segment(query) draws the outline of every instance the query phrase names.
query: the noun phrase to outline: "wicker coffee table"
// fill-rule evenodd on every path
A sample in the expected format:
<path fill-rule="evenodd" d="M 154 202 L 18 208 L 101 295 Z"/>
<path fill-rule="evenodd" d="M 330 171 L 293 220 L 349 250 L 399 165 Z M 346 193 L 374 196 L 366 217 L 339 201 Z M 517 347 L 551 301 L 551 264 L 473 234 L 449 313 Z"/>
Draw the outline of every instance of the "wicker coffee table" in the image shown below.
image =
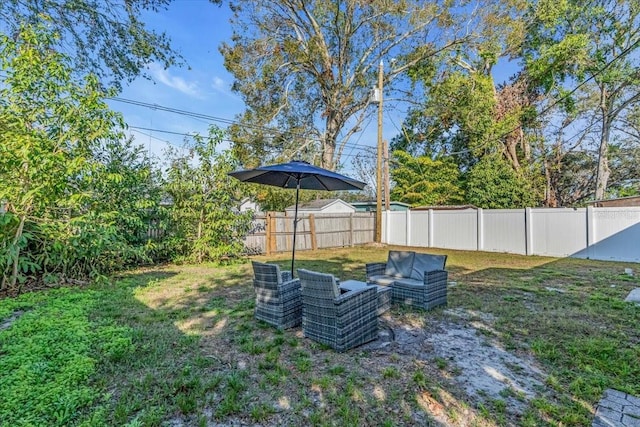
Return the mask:
<path fill-rule="evenodd" d="M 379 315 L 385 312 L 389 309 L 391 305 L 392 291 L 390 287 L 375 285 L 369 285 L 365 282 L 353 280 L 340 281 L 340 291 L 346 292 L 366 288 L 372 286 L 376 287 L 377 289 L 378 308 L 377 311 L 378 315 Z"/>

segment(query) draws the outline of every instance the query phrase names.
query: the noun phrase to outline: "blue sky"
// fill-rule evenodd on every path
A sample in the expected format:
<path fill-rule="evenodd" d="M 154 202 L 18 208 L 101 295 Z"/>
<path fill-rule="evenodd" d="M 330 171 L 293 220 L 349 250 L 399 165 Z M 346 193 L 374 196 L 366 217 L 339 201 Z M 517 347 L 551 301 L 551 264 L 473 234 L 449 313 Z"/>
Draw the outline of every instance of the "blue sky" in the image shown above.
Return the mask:
<path fill-rule="evenodd" d="M 173 42 L 173 47 L 183 55 L 189 67 L 174 67 L 166 70 L 154 64 L 148 70 L 154 81 L 139 78 L 125 87 L 119 98 L 192 112 L 226 120 L 231 120 L 245 109 L 241 98 L 230 90 L 234 79 L 224 68 L 222 56 L 217 47 L 224 41 L 229 41 L 232 33 L 229 21 L 230 13 L 227 5 L 217 6 L 205 0 L 178 0 L 169 5 L 168 10 L 155 13 L 148 13 L 142 18 L 151 29 L 166 32 Z M 111 108 L 122 113 L 137 143 L 146 146 L 151 153 L 162 159 L 164 148 L 169 144 L 179 147 L 183 146 L 184 136 L 159 131 L 182 133 L 205 132 L 210 123 L 226 128 L 225 122 L 197 119 L 156 109 L 115 101 L 108 101 Z M 344 152 L 344 173 L 350 169 L 352 156 L 358 152 L 360 146 L 375 146 L 377 141 L 377 109 L 371 108 L 371 120 L 367 118 L 362 132 L 353 136 Z M 399 133 L 397 128 L 402 122 L 404 114 L 388 102 L 383 123 L 383 137 L 389 140 Z"/>
<path fill-rule="evenodd" d="M 214 5 L 205 0 L 179 0 L 172 3 L 167 10 L 156 13 L 147 13 L 143 18 L 149 27 L 157 31 L 164 31 L 171 38 L 174 49 L 180 52 L 189 66 L 166 69 L 153 63 L 148 70 L 154 81 L 140 78 L 125 86 L 119 98 L 231 120 L 244 109 L 242 100 L 230 90 L 233 79 L 224 69 L 222 56 L 218 51 L 218 45 L 229 37 L 231 33 L 227 8 Z M 133 105 L 116 101 L 109 101 L 110 106 L 123 114 L 132 134 L 138 143 L 143 144 L 155 155 L 162 156 L 164 147 L 169 143 L 181 147 L 185 136 L 159 132 L 191 133 L 196 132 L 205 133 L 209 124 L 213 123 L 225 127 L 223 123 L 193 118 L 156 109 Z"/>
<path fill-rule="evenodd" d="M 185 58 L 188 66 L 165 69 L 153 63 L 148 70 L 154 81 L 140 78 L 125 86 L 119 97 L 126 100 L 155 105 L 160 108 L 150 108 L 117 101 L 108 101 L 111 108 L 122 113 L 137 143 L 144 146 L 154 155 L 163 160 L 166 145 L 184 146 L 184 134 L 198 132 L 204 134 L 211 123 L 223 127 L 245 109 L 241 98 L 230 90 L 234 79 L 223 66 L 223 58 L 217 49 L 223 41 L 229 41 L 232 33 L 229 19 L 231 14 L 227 5 L 217 6 L 206 0 L 176 0 L 170 4 L 168 9 L 156 13 L 148 12 L 142 17 L 149 27 L 160 32 L 166 32 L 171 39 L 173 47 Z M 375 147 L 377 143 L 377 108 L 371 107 L 370 114 L 363 122 L 363 130 L 351 138 L 343 154 L 343 174 L 352 171 L 351 159 L 364 147 Z M 391 102 L 390 98 L 385 99 L 383 125 L 383 138 L 389 141 L 398 134 L 406 111 L 403 105 Z M 209 118 L 196 118 L 164 111 L 160 106 L 204 115 Z M 515 64 L 500 64 L 495 70 L 515 72 Z M 229 147 L 227 142 L 222 148 Z"/>

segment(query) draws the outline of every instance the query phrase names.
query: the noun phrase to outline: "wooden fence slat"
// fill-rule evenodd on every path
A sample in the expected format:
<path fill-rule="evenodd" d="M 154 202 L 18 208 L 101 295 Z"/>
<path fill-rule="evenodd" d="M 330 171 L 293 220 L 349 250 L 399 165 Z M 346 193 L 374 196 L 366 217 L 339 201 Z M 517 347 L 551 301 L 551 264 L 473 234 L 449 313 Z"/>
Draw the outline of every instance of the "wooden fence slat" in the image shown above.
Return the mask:
<path fill-rule="evenodd" d="M 309 216 L 309 221 L 311 237 L 311 249 L 316 251 L 317 247 L 317 240 L 315 222 L 315 217 L 312 213 Z"/>

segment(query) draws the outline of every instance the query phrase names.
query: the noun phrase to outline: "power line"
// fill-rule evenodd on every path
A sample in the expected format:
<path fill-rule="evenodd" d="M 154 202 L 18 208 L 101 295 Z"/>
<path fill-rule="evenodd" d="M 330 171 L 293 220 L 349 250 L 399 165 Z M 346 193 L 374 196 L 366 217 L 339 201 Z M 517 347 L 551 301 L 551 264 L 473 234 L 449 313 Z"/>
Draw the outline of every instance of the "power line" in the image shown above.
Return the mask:
<path fill-rule="evenodd" d="M 110 97 L 111 100 L 141 107 L 168 112 L 187 117 L 205 120 L 209 122 L 216 122 L 231 125 L 238 125 L 246 128 L 281 134 L 285 133 L 274 127 L 261 126 L 243 123 L 233 119 L 224 118 L 180 109 L 119 97 Z M 285 132 L 291 136 L 313 141 L 322 144 L 323 140 L 311 134 L 306 134 L 294 132 Z M 337 141 L 336 146 L 341 145 L 347 148 L 352 147 L 357 150 L 358 142 L 351 143 L 343 141 Z M 283 141 L 278 148 L 286 148 Z M 189 134 L 174 133 L 178 135 L 193 136 Z M 153 132 L 157 129 L 146 129 Z M 233 143 L 237 141 L 225 140 L 229 142 Z M 362 132 L 358 140 L 362 137 Z"/>
<path fill-rule="evenodd" d="M 147 127 L 128 125 L 129 128 L 135 131 L 142 131 L 162 133 L 172 135 L 188 137 L 195 138 L 201 136 L 196 132 L 192 133 L 173 131 Z M 372 147 L 363 146 L 355 144 L 349 144 L 347 145 L 352 146 L 352 150 L 362 150 L 366 151 Z M 232 143 L 234 142 L 233 140 L 222 138 L 221 141 Z M 176 145 L 168 141 L 162 140 L 154 137 L 154 139 L 174 145 Z M 343 154 L 342 157 L 353 157 L 356 155 L 348 154 Z M 146 136 L 151 136 L 148 133 L 138 132 Z"/>
<path fill-rule="evenodd" d="M 192 118 L 231 125 L 240 125 L 252 129 L 277 133 L 283 133 L 275 128 L 241 123 L 236 120 L 199 113 L 181 109 L 154 104 L 118 97 L 108 98 L 110 99 L 119 102 L 168 112 Z M 615 62 L 626 55 L 640 43 L 640 38 L 613 58 L 601 68 L 596 71 L 588 78 L 543 109 L 538 116 L 544 116 L 559 104 L 567 99 L 585 85 L 594 79 L 608 68 Z M 514 127 L 489 140 L 472 150 L 483 149 L 493 143 L 498 141 L 523 127 L 519 124 Z M 351 148 L 348 154 L 343 154 L 344 157 L 352 157 L 353 150 L 360 149 L 359 141 L 362 136 L 362 132 L 355 143 L 342 142 L 343 147 Z M 291 133 L 290 136 L 297 137 L 322 143 L 322 140 L 312 135 L 299 133 Z M 193 137 L 194 135 L 190 134 L 138 127 L 139 129 Z M 465 154 L 471 152 L 472 149 L 469 148 L 448 153 L 447 152 L 446 156 Z M 387 116 L 399 132 L 403 133 L 402 131 L 387 112 Z M 284 148 L 284 143 L 283 141 L 280 148 Z M 369 122 L 365 127 L 365 131 L 370 122 L 371 118 Z M 230 139 L 225 141 L 233 143 Z"/>

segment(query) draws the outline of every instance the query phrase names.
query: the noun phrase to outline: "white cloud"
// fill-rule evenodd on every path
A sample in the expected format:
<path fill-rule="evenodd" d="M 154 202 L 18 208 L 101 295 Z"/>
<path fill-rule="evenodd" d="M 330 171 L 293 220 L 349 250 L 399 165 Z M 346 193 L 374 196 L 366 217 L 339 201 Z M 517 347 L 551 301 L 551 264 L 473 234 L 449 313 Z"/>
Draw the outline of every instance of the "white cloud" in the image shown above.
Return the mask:
<path fill-rule="evenodd" d="M 210 86 L 216 94 L 222 95 L 233 100 L 241 103 L 242 101 L 240 97 L 235 93 L 231 89 L 229 82 L 221 77 L 217 76 L 211 77 L 211 82 Z"/>
<path fill-rule="evenodd" d="M 218 91 L 226 91 L 226 85 L 225 81 L 221 78 L 217 76 L 213 78 L 212 85 L 213 88 Z"/>
<path fill-rule="evenodd" d="M 153 78 L 161 83 L 182 93 L 189 96 L 202 99 L 203 98 L 202 93 L 195 82 L 189 82 L 181 77 L 171 75 L 169 71 L 156 64 L 150 64 L 149 69 Z"/>

